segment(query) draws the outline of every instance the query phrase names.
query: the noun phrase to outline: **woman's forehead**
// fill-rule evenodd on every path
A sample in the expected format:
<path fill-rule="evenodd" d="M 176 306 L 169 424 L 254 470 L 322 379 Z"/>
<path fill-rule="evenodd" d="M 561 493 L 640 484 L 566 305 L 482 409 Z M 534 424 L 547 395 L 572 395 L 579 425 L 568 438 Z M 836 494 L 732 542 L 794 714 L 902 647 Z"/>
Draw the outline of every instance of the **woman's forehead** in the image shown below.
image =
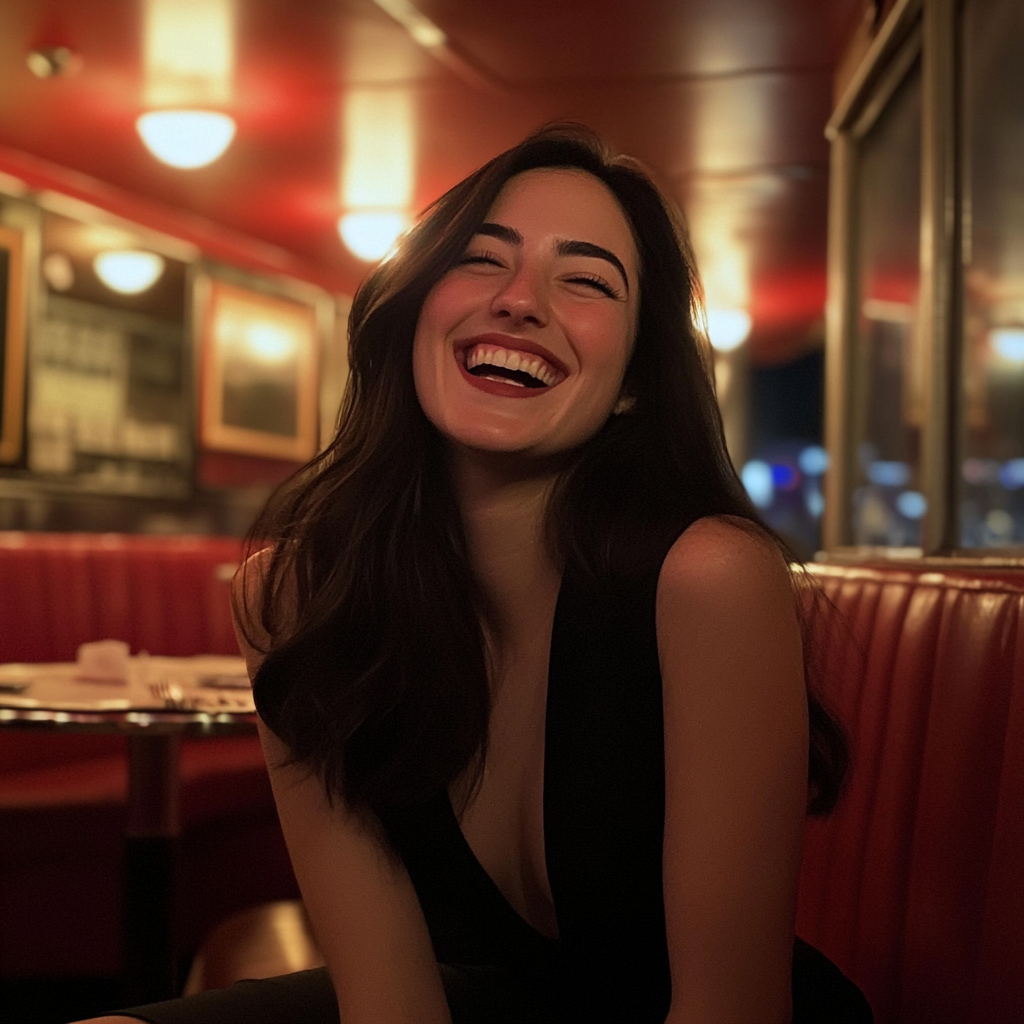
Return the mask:
<path fill-rule="evenodd" d="M 514 228 L 520 232 L 547 233 L 561 237 L 607 245 L 613 243 L 623 258 L 628 256 L 635 267 L 636 257 L 632 230 L 627 218 L 611 190 L 596 177 L 580 168 L 535 168 L 519 173 L 507 181 L 488 212 L 486 221 Z"/>

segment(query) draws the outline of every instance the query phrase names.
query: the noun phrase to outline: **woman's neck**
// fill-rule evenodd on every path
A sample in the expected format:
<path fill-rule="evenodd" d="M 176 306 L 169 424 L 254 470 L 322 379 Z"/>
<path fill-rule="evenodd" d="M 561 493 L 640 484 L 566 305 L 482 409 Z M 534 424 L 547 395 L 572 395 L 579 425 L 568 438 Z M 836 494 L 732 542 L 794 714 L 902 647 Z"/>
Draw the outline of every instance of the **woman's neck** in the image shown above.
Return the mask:
<path fill-rule="evenodd" d="M 562 575 L 550 556 L 545 537 L 545 511 L 549 495 L 556 478 L 556 468 L 500 456 L 461 451 L 453 455 L 453 473 L 463 521 L 470 560 L 479 581 L 491 603 L 498 620 L 504 648 L 516 647 L 547 627 Z"/>

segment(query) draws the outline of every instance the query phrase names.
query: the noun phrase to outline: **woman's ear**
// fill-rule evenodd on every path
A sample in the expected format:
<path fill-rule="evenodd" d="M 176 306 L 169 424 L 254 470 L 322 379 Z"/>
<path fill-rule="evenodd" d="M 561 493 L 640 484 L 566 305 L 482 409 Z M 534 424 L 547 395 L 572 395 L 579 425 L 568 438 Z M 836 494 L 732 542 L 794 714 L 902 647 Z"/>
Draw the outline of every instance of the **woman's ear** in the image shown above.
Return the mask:
<path fill-rule="evenodd" d="M 622 393 L 616 403 L 612 410 L 612 415 L 620 415 L 628 412 L 632 410 L 636 403 L 635 397 L 626 393 Z"/>

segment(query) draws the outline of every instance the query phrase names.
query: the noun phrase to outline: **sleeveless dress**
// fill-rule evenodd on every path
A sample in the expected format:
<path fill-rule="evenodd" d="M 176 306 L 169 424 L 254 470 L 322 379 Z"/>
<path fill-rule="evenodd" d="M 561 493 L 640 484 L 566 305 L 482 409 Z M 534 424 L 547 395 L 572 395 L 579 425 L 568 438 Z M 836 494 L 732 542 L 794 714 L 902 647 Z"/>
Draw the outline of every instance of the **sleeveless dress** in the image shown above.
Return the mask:
<path fill-rule="evenodd" d="M 546 861 L 559 928 L 559 940 L 547 939 L 518 915 L 477 860 L 462 833 L 446 791 L 419 806 L 379 811 L 381 820 L 416 889 L 433 942 L 454 1024 L 664 1024 L 671 995 L 663 900 L 661 856 L 665 786 L 661 680 L 655 626 L 656 570 L 639 579 L 601 583 L 567 571 L 557 601 L 550 656 L 545 742 L 544 815 Z M 326 969 L 276 979 L 244 982 L 225 990 L 124 1011 L 154 1024 L 251 1024 L 263 1021 L 325 1024 L 339 1019 Z M 872 1012 L 860 990 L 819 952 L 797 938 L 793 964 L 793 1023 L 803 1024 L 871 1024 Z"/>

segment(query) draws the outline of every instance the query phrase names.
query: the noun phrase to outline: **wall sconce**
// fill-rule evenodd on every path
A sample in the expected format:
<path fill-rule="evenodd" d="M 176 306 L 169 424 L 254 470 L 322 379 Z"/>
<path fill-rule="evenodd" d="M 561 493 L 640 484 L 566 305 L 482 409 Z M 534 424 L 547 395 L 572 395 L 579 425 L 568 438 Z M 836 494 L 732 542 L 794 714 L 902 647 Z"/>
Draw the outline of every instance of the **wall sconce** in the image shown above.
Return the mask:
<path fill-rule="evenodd" d="M 140 294 L 150 288 L 160 277 L 164 268 L 164 260 L 156 254 L 138 250 L 110 250 L 99 253 L 94 259 L 93 266 L 96 274 L 105 285 L 115 292 L 128 295 Z"/>

